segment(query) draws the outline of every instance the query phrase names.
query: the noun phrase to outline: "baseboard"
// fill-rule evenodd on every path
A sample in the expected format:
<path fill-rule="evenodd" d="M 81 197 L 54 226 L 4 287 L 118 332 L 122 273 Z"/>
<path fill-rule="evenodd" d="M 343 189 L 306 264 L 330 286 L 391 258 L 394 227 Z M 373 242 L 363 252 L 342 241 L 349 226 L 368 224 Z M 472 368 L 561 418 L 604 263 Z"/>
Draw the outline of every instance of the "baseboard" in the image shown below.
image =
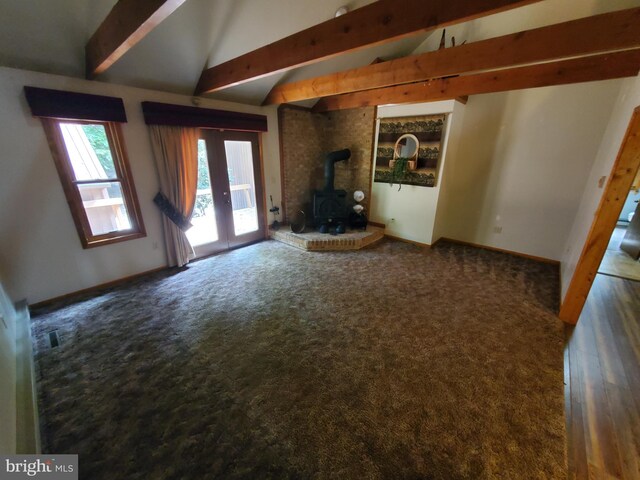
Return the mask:
<path fill-rule="evenodd" d="M 368 224 L 376 227 L 383 228 L 383 229 L 387 227 L 386 226 L 385 224 L 371 221 L 368 221 Z"/>
<path fill-rule="evenodd" d="M 56 302 L 64 300 L 83 294 L 96 293 L 102 290 L 116 286 L 128 281 L 134 280 L 140 277 L 162 271 L 171 267 L 163 266 L 118 279 L 90 287 L 72 292 L 62 295 L 31 304 L 29 304 L 29 308 L 34 309 L 48 306 Z"/>
<path fill-rule="evenodd" d="M 41 454 L 41 444 L 35 375 L 31 330 L 31 320 L 26 300 L 16 304 L 16 454 Z"/>
<path fill-rule="evenodd" d="M 443 237 L 437 240 L 439 241 L 445 241 L 462 245 L 470 246 L 474 247 L 507 254 L 533 260 L 540 262 L 559 266 L 561 263 L 560 261 L 532 255 L 509 250 L 503 249 L 496 247 L 488 246 L 465 241 Z"/>
<path fill-rule="evenodd" d="M 403 238 L 388 234 L 385 233 L 385 237 L 387 237 L 391 239 L 414 245 L 423 248 L 431 248 L 431 245 L 429 244 L 419 242 Z"/>

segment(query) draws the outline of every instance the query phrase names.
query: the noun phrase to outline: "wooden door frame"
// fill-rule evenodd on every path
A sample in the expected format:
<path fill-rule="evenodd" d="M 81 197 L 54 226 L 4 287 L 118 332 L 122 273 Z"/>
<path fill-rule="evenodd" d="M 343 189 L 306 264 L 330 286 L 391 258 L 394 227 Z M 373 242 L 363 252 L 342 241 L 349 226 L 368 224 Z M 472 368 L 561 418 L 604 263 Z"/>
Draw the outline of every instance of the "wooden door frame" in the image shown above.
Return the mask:
<path fill-rule="evenodd" d="M 239 131 L 227 131 L 215 129 L 201 129 L 200 138 L 206 142 L 207 159 L 209 170 L 217 231 L 218 231 L 218 240 L 194 247 L 197 258 L 202 258 L 222 252 L 254 243 L 268 238 L 266 191 L 264 169 L 262 153 L 262 137 L 259 132 Z M 252 142 L 252 160 L 256 193 L 256 203 L 260 236 L 242 241 L 242 236 L 237 237 L 233 231 L 232 206 L 225 201 L 231 199 L 224 196 L 225 191 L 230 196 L 230 188 L 227 171 L 226 154 L 224 146 L 224 139 L 232 139 Z"/>
<path fill-rule="evenodd" d="M 222 200 L 219 186 L 218 185 L 220 175 L 214 160 L 216 153 L 213 142 L 209 133 L 214 130 L 208 129 L 200 129 L 199 140 L 205 141 L 205 146 L 210 182 L 216 226 L 218 237 L 215 241 L 192 247 L 196 255 L 196 259 L 204 258 L 225 251 L 229 249 L 228 240 L 226 237 L 226 230 L 223 224 L 223 213 L 221 210 Z"/>
<path fill-rule="evenodd" d="M 635 177 L 640 167 L 640 106 L 635 108 L 619 151 L 611 171 L 592 224 L 559 313 L 560 319 L 569 324 L 576 324 L 579 318 L 618 219 Z"/>
<path fill-rule="evenodd" d="M 260 146 L 260 134 L 256 132 L 222 130 L 211 133 L 214 143 L 213 147 L 217 150 L 214 160 L 221 193 L 227 192 L 228 198 L 220 202 L 221 218 L 226 223 L 225 228 L 227 235 L 228 248 L 233 249 L 266 239 L 268 228 L 266 224 L 266 206 L 264 176 L 262 170 L 262 154 Z M 248 232 L 239 236 L 235 235 L 231 197 L 231 191 L 227 171 L 227 162 L 225 146 L 225 140 L 251 142 L 252 168 L 254 176 L 254 182 L 258 231 L 254 232 Z"/>

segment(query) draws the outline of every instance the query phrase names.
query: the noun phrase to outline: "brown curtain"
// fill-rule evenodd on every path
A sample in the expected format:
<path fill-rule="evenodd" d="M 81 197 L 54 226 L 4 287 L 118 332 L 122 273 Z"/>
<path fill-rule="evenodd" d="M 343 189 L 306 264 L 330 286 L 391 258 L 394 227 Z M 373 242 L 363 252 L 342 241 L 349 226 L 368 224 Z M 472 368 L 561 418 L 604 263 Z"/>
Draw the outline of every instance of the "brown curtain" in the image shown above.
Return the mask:
<path fill-rule="evenodd" d="M 161 191 L 183 216 L 189 219 L 193 212 L 196 197 L 198 160 L 197 159 L 197 144 L 199 137 L 199 130 L 195 128 L 155 125 L 150 125 L 151 142 L 158 171 Z M 182 230 L 163 214 L 163 225 L 165 236 L 165 242 L 168 259 L 170 266 L 184 266 L 193 256 L 193 250 Z"/>

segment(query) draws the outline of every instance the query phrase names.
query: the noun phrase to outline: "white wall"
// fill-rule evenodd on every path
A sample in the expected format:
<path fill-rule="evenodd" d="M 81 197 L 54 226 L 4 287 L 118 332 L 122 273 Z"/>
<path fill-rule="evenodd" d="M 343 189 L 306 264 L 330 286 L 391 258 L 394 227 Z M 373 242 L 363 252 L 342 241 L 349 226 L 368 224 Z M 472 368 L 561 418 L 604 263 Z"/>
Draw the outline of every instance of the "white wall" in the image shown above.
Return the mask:
<path fill-rule="evenodd" d="M 403 203 L 401 225 L 393 226 L 394 212 L 378 208 L 372 211 L 372 220 L 386 224 L 390 234 L 431 244 L 441 236 L 560 261 L 591 168 L 622 80 L 607 81 L 471 96 L 465 108 L 463 124 L 454 122 L 453 128 L 461 127 L 460 142 L 449 142 L 447 155 L 441 171 L 443 175 L 431 241 L 427 241 L 429 220 L 424 220 L 423 204 L 434 206 L 434 198 L 414 197 L 413 191 L 430 189 L 403 186 L 397 197 Z M 606 12 L 639 6 L 638 0 L 547 0 L 502 13 L 447 27 L 447 47 L 451 46 L 451 35 L 455 36 L 458 44 L 465 40 L 471 42 Z M 437 50 L 442 30 L 438 30 L 429 36 L 412 54 Z M 379 183 L 373 194 L 385 202 L 391 193 Z M 410 215 L 421 220 L 413 226 Z"/>
<path fill-rule="evenodd" d="M 452 181 L 457 175 L 456 168 L 459 168 L 460 161 L 458 161 L 464 132 L 464 117 L 467 106 L 459 102 L 454 102 L 452 118 L 456 120 L 449 123 L 448 128 L 449 139 L 446 150 L 446 160 L 441 169 L 440 191 L 436 211 L 431 245 L 443 237 L 447 237 L 446 232 L 446 228 L 458 213 L 452 209 L 453 201 L 457 193 L 454 187 L 456 183 Z"/>
<path fill-rule="evenodd" d="M 37 404 L 37 392 L 36 377 L 33 348 L 33 340 L 31 330 L 31 320 L 28 306 L 25 301 L 20 301 L 15 305 L 16 315 L 15 325 L 16 381 L 16 454 L 31 454 L 40 453 L 41 447 L 39 414 Z"/>
<path fill-rule="evenodd" d="M 457 102 L 449 101 L 407 105 L 384 106 L 379 108 L 377 118 L 399 117 L 445 113 L 449 114 L 447 120 L 441 155 L 439 163 L 435 187 L 423 187 L 404 184 L 398 192 L 398 185 L 391 186 L 386 183 L 372 182 L 371 215 L 371 221 L 386 225 L 385 233 L 397 237 L 425 244 L 432 244 L 438 200 L 442 182 L 442 173 L 448 157 L 447 149 L 449 144 L 457 143 L 457 139 L 450 138 L 451 126 L 454 122 L 459 122 L 458 113 L 462 110 L 463 106 Z M 374 151 L 377 152 L 377 143 L 379 122 L 377 120 Z M 454 114 L 454 104 L 459 106 Z M 375 169 L 375 157 L 373 167 Z"/>
<path fill-rule="evenodd" d="M 185 96 L 0 67 L 0 117 L 3 127 L 0 131 L 0 210 L 0 271 L 9 295 L 15 299 L 25 298 L 32 303 L 160 267 L 166 265 L 160 214 L 152 200 L 159 188 L 147 128 L 143 120 L 140 101 L 152 101 L 191 105 L 191 98 Z M 128 122 L 122 126 L 126 147 L 147 233 L 145 238 L 83 250 L 74 226 L 40 121 L 32 117 L 23 93 L 25 85 L 121 97 L 124 101 Z M 200 106 L 267 115 L 269 132 L 263 135 L 263 157 L 265 165 L 266 194 L 274 196 L 274 202 L 280 205 L 279 150 L 276 109 L 249 106 L 206 99 L 202 99 Z"/>
<path fill-rule="evenodd" d="M 17 362 L 16 341 L 16 312 L 0 281 L 0 400 L 0 454 L 11 454 L 16 453 L 16 423 L 17 417 L 16 406 L 16 366 Z"/>
<path fill-rule="evenodd" d="M 400 191 L 383 183 L 373 183 L 371 221 L 385 224 L 387 234 L 432 245 L 440 236 L 559 261 L 580 203 L 581 196 L 623 79 L 474 96 L 463 106 L 457 102 L 439 102 L 379 107 L 378 118 L 454 111 L 453 104 L 458 105 L 457 110 L 449 117 L 446 142 L 436 188 L 428 188 L 404 185 Z"/>
<path fill-rule="evenodd" d="M 465 109 L 462 140 L 456 151 L 448 154 L 440 197 L 434 239 L 437 235 L 556 260 L 565 259 L 564 250 L 586 183 L 617 95 L 623 80 L 608 81 L 472 96 Z M 638 0 L 547 0 L 446 28 L 447 47 L 451 46 L 451 36 L 455 36 L 457 45 L 463 41 L 472 42 L 601 13 L 639 6 Z M 427 38 L 413 53 L 417 54 L 438 49 L 441 29 Z"/>
<path fill-rule="evenodd" d="M 595 161 L 589 171 L 588 179 L 582 193 L 578 211 L 567 240 L 564 245 L 561 267 L 562 299 L 564 297 L 574 272 L 603 193 L 603 188 L 598 187 L 598 180 L 604 176 L 608 178 L 625 134 L 634 109 L 640 105 L 640 76 L 633 79 L 624 80 L 621 87 L 610 118 L 605 124 L 606 129 L 599 147 Z"/>
<path fill-rule="evenodd" d="M 607 81 L 541 88 L 485 95 L 472 96 L 466 105 L 460 143 L 455 156 L 448 157 L 447 174 L 443 181 L 447 186 L 447 195 L 442 201 L 444 211 L 439 214 L 439 233 L 446 237 L 560 261 L 581 196 L 622 80 Z"/>
<path fill-rule="evenodd" d="M 27 307 L 23 302 L 16 308 L 6 292 L 0 279 L 0 454 L 31 454 L 40 453 L 40 441 L 39 422 L 36 401 L 36 391 L 30 320 Z"/>

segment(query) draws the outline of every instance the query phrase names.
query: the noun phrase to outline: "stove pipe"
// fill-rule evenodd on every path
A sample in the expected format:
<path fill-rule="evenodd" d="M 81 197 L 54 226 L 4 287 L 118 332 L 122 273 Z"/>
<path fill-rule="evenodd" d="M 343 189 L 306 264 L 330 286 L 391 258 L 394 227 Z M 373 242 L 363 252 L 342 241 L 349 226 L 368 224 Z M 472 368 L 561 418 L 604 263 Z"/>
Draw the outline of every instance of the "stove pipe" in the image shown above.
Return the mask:
<path fill-rule="evenodd" d="M 325 181 L 324 191 L 333 191 L 334 189 L 335 163 L 339 161 L 346 160 L 350 158 L 351 153 L 349 149 L 344 149 L 329 153 L 325 159 L 324 171 Z"/>

